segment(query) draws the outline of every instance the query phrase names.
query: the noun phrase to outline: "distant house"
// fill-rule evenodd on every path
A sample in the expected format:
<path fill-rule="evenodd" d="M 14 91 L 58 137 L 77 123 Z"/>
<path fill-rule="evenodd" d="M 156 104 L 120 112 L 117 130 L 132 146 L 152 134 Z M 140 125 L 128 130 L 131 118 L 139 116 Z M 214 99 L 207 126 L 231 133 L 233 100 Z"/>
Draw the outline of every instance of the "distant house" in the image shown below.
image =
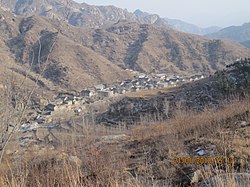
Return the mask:
<path fill-rule="evenodd" d="M 65 100 L 65 98 L 69 99 L 70 100 L 74 99 L 74 94 L 70 93 L 66 93 L 60 92 L 62 93 L 59 93 L 57 97 Z"/>
<path fill-rule="evenodd" d="M 139 76 L 138 79 L 140 82 L 146 82 L 150 81 L 150 78 L 147 76 Z"/>
<path fill-rule="evenodd" d="M 119 89 L 116 91 L 120 94 L 122 94 L 126 93 L 126 89 Z"/>
<path fill-rule="evenodd" d="M 137 77 L 138 79 L 142 79 L 147 78 L 146 74 L 142 73 L 140 73 Z"/>
<path fill-rule="evenodd" d="M 135 86 L 133 86 L 130 88 L 130 92 L 136 92 L 140 90 L 140 89 Z"/>
<path fill-rule="evenodd" d="M 132 81 L 132 79 L 127 79 L 123 81 L 125 84 L 131 83 Z"/>
<path fill-rule="evenodd" d="M 154 85 L 152 84 L 147 84 L 145 87 L 145 89 L 152 90 L 150 89 L 154 89 Z"/>
<path fill-rule="evenodd" d="M 90 97 L 94 95 L 94 92 L 88 89 L 83 90 L 81 92 L 81 96 L 84 97 Z"/>
<path fill-rule="evenodd" d="M 138 85 L 139 83 L 138 80 L 133 80 L 131 82 L 133 85 L 136 85 L 137 84 Z M 137 83 L 138 83 L 138 84 Z"/>
<path fill-rule="evenodd" d="M 177 83 L 174 81 L 169 81 L 170 85 L 175 85 Z"/>
<path fill-rule="evenodd" d="M 101 90 L 97 92 L 98 96 L 102 98 L 107 97 L 113 96 L 113 91 L 112 91 Z"/>
<path fill-rule="evenodd" d="M 95 90 L 103 90 L 107 87 L 103 84 L 98 84 L 100 85 L 96 85 L 94 86 Z"/>
<path fill-rule="evenodd" d="M 158 84 L 160 88 L 165 88 L 169 86 L 169 83 L 165 82 L 160 83 Z"/>
<path fill-rule="evenodd" d="M 45 123 L 46 122 L 46 118 L 41 118 L 43 117 L 40 118 L 35 120 L 36 123 L 41 124 Z"/>
<path fill-rule="evenodd" d="M 45 107 L 46 110 L 51 111 L 56 111 L 58 108 L 58 106 L 54 104 L 51 103 L 49 104 Z"/>
<path fill-rule="evenodd" d="M 196 75 L 195 78 L 195 80 L 203 79 L 204 77 L 204 75 Z"/>
<path fill-rule="evenodd" d="M 179 82 L 178 78 L 173 78 L 168 81 L 173 82 L 176 83 L 174 82 Z"/>
<path fill-rule="evenodd" d="M 157 79 L 158 78 L 161 80 L 165 80 L 167 76 L 166 74 L 157 74 L 155 75 Z"/>
<path fill-rule="evenodd" d="M 127 89 L 128 89 L 132 86 L 134 85 L 130 82 L 128 84 L 127 82 L 125 83 L 120 87 Z"/>
<path fill-rule="evenodd" d="M 114 87 L 110 87 L 109 89 L 113 94 L 117 94 L 118 92 L 118 88 Z"/>

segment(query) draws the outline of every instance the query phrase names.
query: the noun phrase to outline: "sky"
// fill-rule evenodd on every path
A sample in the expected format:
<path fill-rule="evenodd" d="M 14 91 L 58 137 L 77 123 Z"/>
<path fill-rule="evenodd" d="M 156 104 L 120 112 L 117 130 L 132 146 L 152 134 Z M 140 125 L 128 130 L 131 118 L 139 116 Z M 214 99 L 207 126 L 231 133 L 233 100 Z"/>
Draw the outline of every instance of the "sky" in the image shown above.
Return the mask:
<path fill-rule="evenodd" d="M 139 9 L 146 12 L 153 13 L 160 15 L 161 17 L 165 17 L 175 19 L 179 19 L 196 25 L 201 27 L 216 26 L 225 27 L 233 25 L 240 25 L 246 22 L 250 22 L 250 0 L 74 0 L 79 3 L 84 2 L 91 5 L 113 5 L 125 9 L 125 8 L 132 12 L 137 9 Z"/>

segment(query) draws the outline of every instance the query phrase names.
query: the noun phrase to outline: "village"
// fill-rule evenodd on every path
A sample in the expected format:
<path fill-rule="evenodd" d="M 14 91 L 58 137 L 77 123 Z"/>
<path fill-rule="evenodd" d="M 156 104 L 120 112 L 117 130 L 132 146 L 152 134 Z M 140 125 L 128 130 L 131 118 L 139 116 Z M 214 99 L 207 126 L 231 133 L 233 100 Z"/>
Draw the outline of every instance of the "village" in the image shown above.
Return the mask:
<path fill-rule="evenodd" d="M 204 78 L 204 75 L 194 75 L 187 77 L 176 76 L 174 75 L 170 76 L 165 74 L 153 74 L 149 75 L 142 73 L 136 72 L 134 78 L 135 79 L 128 79 L 113 85 L 108 86 L 104 84 L 98 84 L 91 88 L 87 88 L 83 89 L 80 93 L 60 93 L 56 96 L 54 100 L 49 102 L 42 111 L 37 111 L 37 114 L 32 118 L 21 126 L 21 131 L 25 132 L 40 128 L 53 128 L 53 126 L 57 127 L 55 122 L 58 115 L 62 119 L 62 114 L 72 116 L 77 116 L 87 114 L 89 106 L 106 99 L 118 97 L 126 94 L 127 93 L 142 92 L 145 90 L 154 90 L 171 87 L 175 87 L 187 82 L 197 81 Z"/>

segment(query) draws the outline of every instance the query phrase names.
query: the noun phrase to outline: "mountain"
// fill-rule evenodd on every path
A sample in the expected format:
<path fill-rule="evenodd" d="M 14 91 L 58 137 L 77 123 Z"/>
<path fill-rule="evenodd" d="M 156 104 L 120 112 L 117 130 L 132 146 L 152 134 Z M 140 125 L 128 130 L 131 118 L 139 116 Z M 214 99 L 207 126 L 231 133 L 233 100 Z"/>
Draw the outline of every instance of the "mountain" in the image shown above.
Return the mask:
<path fill-rule="evenodd" d="M 43 81 L 46 87 L 57 85 L 65 89 L 72 89 L 77 90 L 87 86 L 91 86 L 96 83 L 110 83 L 132 77 L 129 73 L 114 64 L 102 56 L 96 53 L 92 50 L 82 45 L 72 38 L 61 33 L 66 32 L 69 34 L 78 33 L 79 28 L 61 25 L 48 18 L 35 16 L 26 18 L 16 17 L 0 9 L 1 34 L 0 37 L 1 44 L 0 55 L 1 63 L 7 70 L 1 68 L 2 73 L 14 71 L 19 76 L 25 75 L 25 71 L 27 68 L 32 68 L 34 74 L 39 73 L 44 69 Z M 53 44 L 54 46 L 50 55 Z M 85 30 L 81 30 L 79 34 L 82 32 Z M 50 54 L 49 61 L 47 59 Z M 1 76 L 2 79 L 5 76 Z"/>
<path fill-rule="evenodd" d="M 166 18 L 168 24 L 173 28 L 180 31 L 194 34 L 201 35 L 205 35 L 207 34 L 216 32 L 220 30 L 222 28 L 214 26 L 205 28 L 201 28 L 193 24 L 187 23 L 183 21 L 176 19 L 170 19 Z"/>
<path fill-rule="evenodd" d="M 64 0 L 52 0 L 42 1 L 39 5 L 37 0 L 30 1 L 24 0 L 18 0 L 14 6 L 6 7 L 10 10 L 15 10 L 16 16 L 5 8 L 0 10 L 1 48 L 0 47 L 1 63 L 9 69 L 23 77 L 25 68 L 31 68 L 33 75 L 44 71 L 42 79 L 43 85 L 49 89 L 54 89 L 54 85 L 64 89 L 80 90 L 85 87 L 100 83 L 105 83 L 109 84 L 133 77 L 130 71 L 126 71 L 127 68 L 148 73 L 154 72 L 159 73 L 179 74 L 210 73 L 222 68 L 227 63 L 231 62 L 240 57 L 249 57 L 250 51 L 240 45 L 227 41 L 206 39 L 202 37 L 179 32 L 169 28 L 155 26 L 155 24 L 143 24 L 129 20 L 120 20 L 114 23 L 105 17 L 102 18 L 106 24 L 98 28 L 93 28 L 91 24 L 87 24 L 82 27 L 76 27 L 69 21 L 54 18 L 61 16 L 60 10 L 67 9 Z M 67 6 L 71 10 L 77 7 L 88 6 L 93 10 L 95 6 L 80 4 L 69 1 L 72 6 Z M 47 2 L 51 7 L 46 8 L 46 14 L 40 14 Z M 95 20 L 96 18 L 90 11 L 89 18 Z M 110 6 L 100 8 L 106 10 L 110 9 Z M 50 9 L 54 12 L 52 17 Z M 30 16 L 32 11 L 33 9 L 34 15 Z M 105 15 L 111 15 L 107 11 Z M 36 8 L 32 6 L 36 3 Z M 35 78 L 30 78 L 32 82 Z"/>
<path fill-rule="evenodd" d="M 215 32 L 219 31 L 221 28 L 214 26 L 215 27 L 201 28 L 195 25 L 176 19 L 162 18 L 158 18 L 158 21 L 161 22 L 162 22 L 169 27 L 170 27 L 179 31 L 180 31 L 193 34 L 200 35 L 204 35 Z M 144 12 L 139 9 L 137 9 L 134 13 L 137 17 L 144 18 L 148 18 L 154 16 L 146 12 Z"/>
<path fill-rule="evenodd" d="M 180 32 L 174 30 L 157 27 L 150 25 L 141 25 L 134 23 L 121 22 L 105 29 L 95 31 L 93 43 L 90 47 L 94 50 L 112 61 L 128 68 L 134 69 L 139 71 L 152 72 L 184 73 L 205 72 L 212 72 L 219 68 L 222 68 L 229 59 L 233 60 L 237 56 L 248 55 L 248 50 L 237 44 L 226 41 L 205 39 L 201 37 Z"/>
<path fill-rule="evenodd" d="M 134 11 L 134 14 L 139 17 L 143 17 L 151 15 L 150 14 L 146 12 L 144 12 L 139 9 L 138 9 Z"/>
<path fill-rule="evenodd" d="M 31 16 L 34 15 L 44 16 L 48 17 L 62 21 L 63 20 L 74 26 L 78 26 L 90 28 L 98 28 L 108 24 L 112 24 L 117 22 L 121 20 L 126 20 L 131 22 L 135 22 L 143 24 L 152 24 L 160 26 L 166 26 L 166 23 L 157 15 L 152 15 L 145 17 L 138 17 L 134 14 L 129 12 L 125 9 L 118 8 L 113 6 L 99 6 L 89 5 L 85 3 L 80 4 L 74 1 L 70 0 L 48 0 L 44 1 L 38 0 L 18 0 L 14 1 L 2 0 L 2 6 L 7 7 L 14 13 L 17 15 Z"/>
<path fill-rule="evenodd" d="M 228 39 L 234 41 L 239 42 L 248 47 L 249 47 L 250 33 L 250 22 L 248 23 L 246 23 L 240 26 L 231 26 L 223 29 L 217 32 L 211 34 L 205 35 L 210 38 Z"/>
<path fill-rule="evenodd" d="M 126 20 L 130 22 L 136 22 L 142 24 L 152 24 L 157 26 L 166 27 L 171 27 L 180 31 L 186 32 L 194 34 L 202 35 L 214 32 L 219 30 L 219 27 L 200 28 L 196 26 L 179 20 L 169 19 L 165 19 L 156 14 L 150 14 L 142 11 L 138 9 L 133 13 L 128 12 L 127 10 L 122 9 L 112 6 L 97 6 L 89 5 L 85 3 L 80 4 L 75 2 L 71 0 L 45 0 L 47 1 L 34 0 L 30 1 L 26 0 L 11 1 L 3 0 L 2 5 L 8 8 L 14 13 L 18 15 L 30 16 L 35 15 L 46 16 L 54 19 L 63 20 L 67 21 L 71 25 L 84 27 L 99 28 L 105 25 L 109 24 L 113 24 L 121 20 Z"/>
<path fill-rule="evenodd" d="M 170 24 L 169 26 L 167 22 L 165 19 L 160 17 L 159 15 L 155 14 L 150 14 L 146 12 L 144 12 L 139 9 L 138 9 L 136 10 L 135 10 L 133 14 L 136 16 L 140 23 L 144 23 L 151 24 L 158 26 L 169 28 L 170 28 Z"/>
<path fill-rule="evenodd" d="M 48 0 L 44 1 L 34 0 L 30 1 L 26 0 L 11 1 L 3 0 L 2 5 L 6 7 L 16 14 L 19 15 L 29 16 L 34 15 L 46 16 L 54 19 L 63 20 L 67 21 L 70 24 L 76 26 L 98 28 L 108 24 L 113 24 L 121 20 L 125 20 L 135 22 L 142 24 L 152 24 L 158 26 L 167 27 L 171 27 L 180 31 L 186 32 L 194 34 L 203 35 L 214 32 L 218 31 L 219 27 L 200 28 L 196 26 L 179 20 L 171 19 L 167 19 L 161 18 L 156 14 L 150 14 L 142 11 L 138 9 L 133 13 L 128 12 L 125 8 L 125 10 L 112 6 L 92 6 L 85 3 L 80 4 L 70 0 Z"/>
<path fill-rule="evenodd" d="M 250 48 L 250 40 L 246 40 L 246 41 L 240 43 L 243 45 L 249 48 Z"/>

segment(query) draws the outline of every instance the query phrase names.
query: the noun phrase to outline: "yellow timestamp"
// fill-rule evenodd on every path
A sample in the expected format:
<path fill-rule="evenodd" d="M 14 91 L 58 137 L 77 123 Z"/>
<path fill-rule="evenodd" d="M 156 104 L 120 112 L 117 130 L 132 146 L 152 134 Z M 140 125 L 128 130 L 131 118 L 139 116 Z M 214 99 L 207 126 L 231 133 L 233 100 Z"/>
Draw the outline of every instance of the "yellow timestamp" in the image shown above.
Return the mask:
<path fill-rule="evenodd" d="M 219 157 L 177 157 L 173 159 L 173 164 L 176 165 L 186 165 L 190 164 L 194 165 L 210 165 L 214 164 L 218 165 L 227 164 L 233 164 L 234 162 L 234 158 L 232 157 L 223 157 L 217 156 Z"/>

